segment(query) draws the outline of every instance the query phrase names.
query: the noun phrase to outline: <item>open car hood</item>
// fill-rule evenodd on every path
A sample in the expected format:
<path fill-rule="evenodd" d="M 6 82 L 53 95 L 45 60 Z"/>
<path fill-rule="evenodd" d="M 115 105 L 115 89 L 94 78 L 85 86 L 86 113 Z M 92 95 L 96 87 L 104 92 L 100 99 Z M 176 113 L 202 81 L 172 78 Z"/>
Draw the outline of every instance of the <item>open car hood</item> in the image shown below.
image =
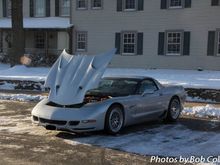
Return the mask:
<path fill-rule="evenodd" d="M 107 53 L 99 55 L 91 56 L 93 55 L 73 55 L 75 56 L 69 54 L 64 50 L 60 56 L 54 64 L 49 72 L 49 73 L 45 82 L 45 87 L 50 88 L 49 101 L 54 102 L 61 105 L 69 105 L 81 103 L 83 102 L 85 94 L 89 90 L 97 87 L 105 71 L 105 70 L 112 58 L 115 53 L 115 48 L 113 50 Z"/>

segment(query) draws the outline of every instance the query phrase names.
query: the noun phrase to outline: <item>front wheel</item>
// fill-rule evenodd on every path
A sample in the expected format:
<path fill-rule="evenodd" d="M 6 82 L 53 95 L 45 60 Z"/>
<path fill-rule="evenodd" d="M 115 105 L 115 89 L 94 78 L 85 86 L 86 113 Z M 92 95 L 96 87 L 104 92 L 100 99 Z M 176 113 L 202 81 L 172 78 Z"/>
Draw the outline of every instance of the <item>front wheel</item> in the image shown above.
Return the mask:
<path fill-rule="evenodd" d="M 178 98 L 175 98 L 171 99 L 171 100 L 169 104 L 167 115 L 165 119 L 165 121 L 170 122 L 174 122 L 178 119 L 181 112 L 181 104 Z"/>
<path fill-rule="evenodd" d="M 110 134 L 114 134 L 112 135 L 119 133 L 120 131 L 123 127 L 124 121 L 124 117 L 122 109 L 120 106 L 113 106 L 111 107 L 110 107 L 106 115 L 105 124 L 105 131 Z"/>

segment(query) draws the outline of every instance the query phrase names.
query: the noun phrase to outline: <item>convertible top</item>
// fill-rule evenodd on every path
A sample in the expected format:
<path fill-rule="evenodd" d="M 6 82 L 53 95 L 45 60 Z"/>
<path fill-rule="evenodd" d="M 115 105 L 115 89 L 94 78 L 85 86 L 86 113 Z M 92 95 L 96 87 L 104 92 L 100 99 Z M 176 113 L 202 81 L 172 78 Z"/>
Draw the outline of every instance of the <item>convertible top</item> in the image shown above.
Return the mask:
<path fill-rule="evenodd" d="M 104 54 L 98 55 L 70 55 L 64 50 L 60 56 L 52 67 L 49 73 L 45 82 L 45 87 L 51 88 L 50 89 L 49 97 L 48 100 L 61 105 L 70 105 L 75 104 L 82 103 L 86 92 L 90 89 L 97 87 L 101 78 L 103 75 L 105 70 L 112 58 L 115 53 L 115 48 L 109 52 Z"/>

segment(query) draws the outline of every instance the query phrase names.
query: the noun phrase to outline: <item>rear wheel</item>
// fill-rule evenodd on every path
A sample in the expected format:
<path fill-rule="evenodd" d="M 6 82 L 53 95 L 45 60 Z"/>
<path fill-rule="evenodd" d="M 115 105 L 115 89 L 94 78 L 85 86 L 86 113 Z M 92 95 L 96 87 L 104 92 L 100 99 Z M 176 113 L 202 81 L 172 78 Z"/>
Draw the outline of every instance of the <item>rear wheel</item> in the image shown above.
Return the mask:
<path fill-rule="evenodd" d="M 178 98 L 172 98 L 169 104 L 167 115 L 165 121 L 170 122 L 174 122 L 178 119 L 181 112 L 181 104 Z"/>
<path fill-rule="evenodd" d="M 109 134 L 116 134 L 120 132 L 120 131 L 123 127 L 124 121 L 124 117 L 122 109 L 120 106 L 114 106 L 110 107 L 106 115 L 105 124 L 105 131 Z"/>

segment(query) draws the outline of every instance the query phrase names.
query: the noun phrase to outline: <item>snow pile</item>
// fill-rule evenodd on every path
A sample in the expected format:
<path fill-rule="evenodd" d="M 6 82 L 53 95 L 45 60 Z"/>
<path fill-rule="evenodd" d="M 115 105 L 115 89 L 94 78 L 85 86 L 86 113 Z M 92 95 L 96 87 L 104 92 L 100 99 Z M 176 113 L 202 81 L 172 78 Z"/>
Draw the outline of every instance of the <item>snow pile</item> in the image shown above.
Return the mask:
<path fill-rule="evenodd" d="M 183 111 L 182 110 L 182 115 L 195 116 L 195 117 L 204 118 L 216 118 L 220 119 L 220 108 L 217 108 L 212 105 L 207 105 L 205 106 L 201 106 L 189 107 L 185 107 Z"/>
<path fill-rule="evenodd" d="M 10 94 L 0 93 L 0 100 L 6 100 L 21 101 L 39 101 L 45 98 L 47 97 L 45 96 L 40 95 L 36 95 L 20 94 Z"/>
<path fill-rule="evenodd" d="M 0 80 L 16 80 L 37 81 L 44 81 L 46 77 L 48 72 L 49 72 L 49 68 L 41 67 L 27 67 L 23 65 L 19 65 L 5 70 L 1 70 L 0 73 Z"/>

